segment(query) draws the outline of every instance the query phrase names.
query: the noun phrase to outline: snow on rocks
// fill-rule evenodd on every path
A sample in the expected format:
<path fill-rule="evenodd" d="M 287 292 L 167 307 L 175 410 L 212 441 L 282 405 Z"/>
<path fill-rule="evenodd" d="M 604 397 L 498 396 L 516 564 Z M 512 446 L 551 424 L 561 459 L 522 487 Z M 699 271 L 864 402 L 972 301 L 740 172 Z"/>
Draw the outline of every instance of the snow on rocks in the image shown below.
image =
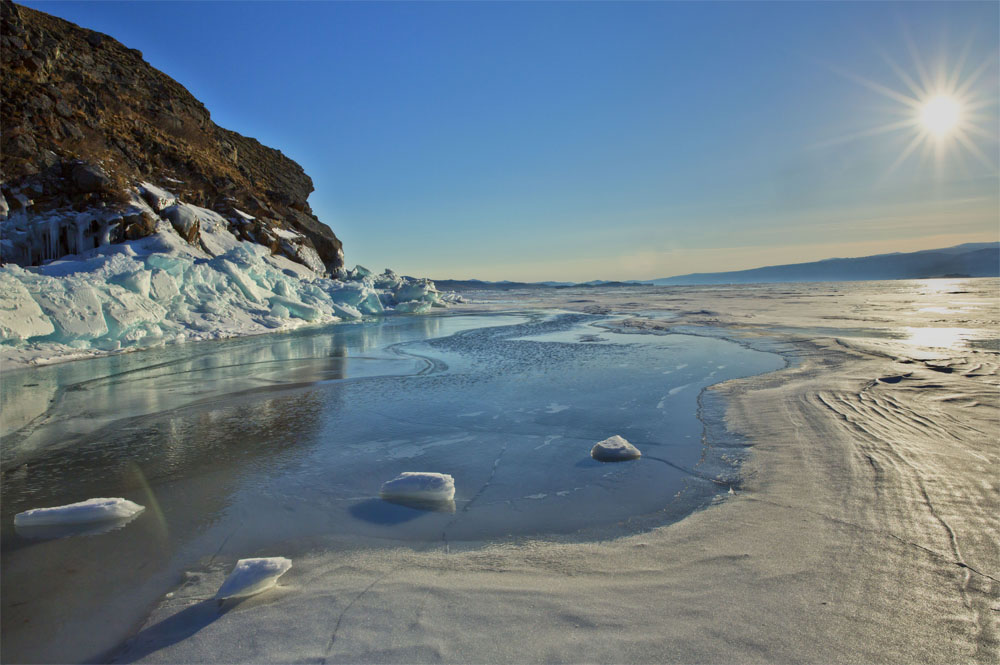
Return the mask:
<path fill-rule="evenodd" d="M 140 194 L 153 210 L 158 213 L 168 207 L 177 203 L 177 197 L 169 192 L 150 183 L 142 182 L 139 187 Z"/>
<path fill-rule="evenodd" d="M 378 276 L 362 266 L 339 273 L 340 279 L 327 279 L 318 254 L 304 266 L 258 243 L 241 241 L 230 230 L 232 223 L 214 211 L 184 203 L 168 192 L 145 182 L 132 202 L 136 215 L 162 215 L 152 235 L 115 244 L 105 244 L 34 267 L 23 268 L 9 263 L 0 267 L 0 357 L 5 361 L 36 362 L 88 352 L 103 353 L 191 340 L 212 339 L 294 328 L 302 325 L 330 323 L 386 313 L 416 313 L 444 304 L 433 282 L 398 276 L 389 269 Z M 299 234 L 286 230 L 281 242 L 294 243 Z M 306 245 L 300 245 L 301 252 L 316 252 Z"/>
<path fill-rule="evenodd" d="M 181 203 L 172 205 L 162 210 L 162 215 L 170 221 L 176 231 L 188 242 L 192 242 L 197 238 L 200 228 L 200 221 L 195 207 L 190 205 Z"/>
<path fill-rule="evenodd" d="M 274 586 L 279 578 L 293 566 L 291 560 L 283 557 L 270 557 L 266 558 L 251 558 L 239 560 L 216 594 L 216 599 L 243 598 L 255 595 Z"/>
<path fill-rule="evenodd" d="M 129 518 L 144 510 L 144 507 L 124 498 L 95 498 L 80 502 L 56 507 L 33 509 L 15 515 L 14 522 L 15 526 L 20 527 L 49 526 L 86 523 L 125 519 Z"/>
<path fill-rule="evenodd" d="M 431 472 L 403 472 L 395 478 L 382 484 L 380 494 L 383 499 L 388 501 L 418 506 L 441 504 L 446 504 L 453 501 L 455 493 L 454 479 L 451 475 Z"/>
<path fill-rule="evenodd" d="M 640 458 L 641 452 L 624 438 L 617 434 L 594 445 L 591 451 L 591 456 L 598 461 L 609 462 L 625 461 Z"/>

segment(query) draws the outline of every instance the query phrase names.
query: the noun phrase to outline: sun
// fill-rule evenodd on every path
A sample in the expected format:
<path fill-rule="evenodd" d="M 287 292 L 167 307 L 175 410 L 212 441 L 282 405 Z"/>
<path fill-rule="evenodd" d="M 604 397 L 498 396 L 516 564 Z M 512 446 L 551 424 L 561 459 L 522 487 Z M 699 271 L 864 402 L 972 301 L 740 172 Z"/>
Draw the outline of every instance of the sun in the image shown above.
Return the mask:
<path fill-rule="evenodd" d="M 938 137 L 942 137 L 947 135 L 959 126 L 961 118 L 961 104 L 955 99 L 946 95 L 938 95 L 925 102 L 920 109 L 919 118 L 921 125 L 932 134 Z"/>
<path fill-rule="evenodd" d="M 911 157 L 918 155 L 921 164 L 932 162 L 939 176 L 945 174 L 945 163 L 957 158 L 967 173 L 966 156 L 974 157 L 991 173 L 996 173 L 995 150 L 982 148 L 996 144 L 995 115 L 988 109 L 997 105 L 995 87 L 989 84 L 992 60 L 975 63 L 967 62 L 970 42 L 950 67 L 943 57 L 937 62 L 926 63 L 915 44 L 908 39 L 909 51 L 913 61 L 910 71 L 898 65 L 883 52 L 882 57 L 899 79 L 899 85 L 891 86 L 831 66 L 833 71 L 890 100 L 894 104 L 886 109 L 883 123 L 861 131 L 817 144 L 823 146 L 870 138 L 878 135 L 897 133 L 909 136 L 901 150 L 887 169 L 886 178 Z"/>

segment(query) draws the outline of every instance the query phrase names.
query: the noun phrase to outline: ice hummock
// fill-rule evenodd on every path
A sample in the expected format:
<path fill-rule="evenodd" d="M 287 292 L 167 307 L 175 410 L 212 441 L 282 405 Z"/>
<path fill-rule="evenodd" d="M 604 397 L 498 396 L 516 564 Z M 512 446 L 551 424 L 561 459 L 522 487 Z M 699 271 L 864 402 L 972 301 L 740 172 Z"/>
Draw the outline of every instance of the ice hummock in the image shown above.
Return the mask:
<path fill-rule="evenodd" d="M 127 519 L 143 511 L 145 507 L 123 498 L 94 498 L 84 501 L 55 507 L 32 509 L 15 515 L 14 524 L 18 527 L 57 526 Z"/>
<path fill-rule="evenodd" d="M 393 479 L 382 484 L 380 494 L 383 499 L 391 502 L 409 505 L 416 507 L 431 507 L 444 506 L 453 503 L 455 492 L 454 478 L 448 474 L 429 472 L 403 472 Z"/>
<path fill-rule="evenodd" d="M 220 587 L 216 594 L 216 599 L 242 598 L 255 595 L 274 586 L 279 578 L 293 566 L 291 560 L 283 557 L 269 557 L 265 558 L 251 558 L 238 560 L 232 571 Z"/>
<path fill-rule="evenodd" d="M 301 234 L 277 228 L 275 242 L 292 243 L 287 250 L 301 259 L 301 264 L 271 250 L 268 245 L 242 241 L 231 231 L 247 221 L 241 215 L 228 220 L 217 212 L 185 203 L 166 190 L 144 182 L 131 201 L 132 212 L 158 219 L 154 235 L 110 245 L 107 238 L 78 243 L 80 254 L 64 256 L 40 266 L 24 268 L 10 262 L 0 267 L 0 356 L 32 362 L 63 356 L 105 353 L 130 348 L 145 348 L 192 340 L 222 338 L 353 319 L 390 312 L 414 313 L 445 306 L 445 300 L 431 281 L 398 276 L 389 269 L 379 276 L 361 266 L 328 279 L 325 266 L 310 246 L 296 243 Z M 46 242 L 67 213 L 53 212 L 44 217 L 3 220 L 4 243 L 31 241 L 30 233 L 44 226 Z M 95 209 L 87 215 L 122 215 Z"/>
<path fill-rule="evenodd" d="M 591 456 L 596 460 L 608 462 L 633 460 L 640 457 L 641 453 L 635 446 L 619 435 L 615 435 L 595 444 L 591 451 Z"/>

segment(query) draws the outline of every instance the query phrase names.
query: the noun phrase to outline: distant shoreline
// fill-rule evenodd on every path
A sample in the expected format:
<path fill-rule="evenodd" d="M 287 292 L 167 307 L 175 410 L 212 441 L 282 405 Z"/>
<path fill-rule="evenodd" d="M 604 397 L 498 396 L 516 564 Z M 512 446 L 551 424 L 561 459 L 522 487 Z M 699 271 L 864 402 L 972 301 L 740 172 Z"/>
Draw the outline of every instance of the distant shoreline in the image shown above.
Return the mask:
<path fill-rule="evenodd" d="M 567 287 L 669 285 L 727 285 L 816 282 L 842 282 L 924 279 L 966 279 L 984 277 L 1000 277 L 1000 242 L 986 243 L 971 243 L 945 248 L 906 253 L 894 253 L 852 258 L 833 258 L 804 263 L 776 265 L 736 271 L 688 274 L 656 279 L 611 281 L 599 280 L 579 283 L 565 282 L 521 282 L 441 279 L 434 282 L 449 290 Z"/>

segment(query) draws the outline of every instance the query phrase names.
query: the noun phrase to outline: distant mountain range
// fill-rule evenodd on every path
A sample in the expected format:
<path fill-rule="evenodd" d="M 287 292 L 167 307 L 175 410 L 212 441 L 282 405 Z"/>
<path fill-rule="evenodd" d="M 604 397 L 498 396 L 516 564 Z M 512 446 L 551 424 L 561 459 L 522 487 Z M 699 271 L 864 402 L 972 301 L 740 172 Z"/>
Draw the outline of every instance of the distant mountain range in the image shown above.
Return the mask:
<path fill-rule="evenodd" d="M 947 248 L 905 253 L 895 253 L 853 258 L 833 258 L 813 262 L 765 267 L 731 272 L 699 273 L 650 280 L 644 283 L 660 285 L 723 284 L 790 282 L 855 281 L 934 278 L 939 277 L 1000 277 L 1000 242 L 987 243 L 969 243 Z"/>
<path fill-rule="evenodd" d="M 576 286 L 574 282 L 556 282 L 550 281 L 529 283 L 505 280 L 495 282 L 473 279 L 465 280 L 436 279 L 432 280 L 439 289 L 449 291 L 476 290 L 504 290 L 534 288 L 546 288 Z"/>
<path fill-rule="evenodd" d="M 439 288 L 447 290 L 505 290 L 530 288 L 601 287 L 651 285 L 699 285 L 788 282 L 855 281 L 934 278 L 945 277 L 1000 277 L 1000 242 L 969 243 L 946 248 L 906 253 L 895 253 L 853 258 L 834 258 L 811 262 L 764 267 L 737 271 L 710 273 L 698 273 L 641 281 L 612 281 L 596 280 L 584 283 L 558 282 L 490 282 L 478 280 L 434 280 Z"/>

